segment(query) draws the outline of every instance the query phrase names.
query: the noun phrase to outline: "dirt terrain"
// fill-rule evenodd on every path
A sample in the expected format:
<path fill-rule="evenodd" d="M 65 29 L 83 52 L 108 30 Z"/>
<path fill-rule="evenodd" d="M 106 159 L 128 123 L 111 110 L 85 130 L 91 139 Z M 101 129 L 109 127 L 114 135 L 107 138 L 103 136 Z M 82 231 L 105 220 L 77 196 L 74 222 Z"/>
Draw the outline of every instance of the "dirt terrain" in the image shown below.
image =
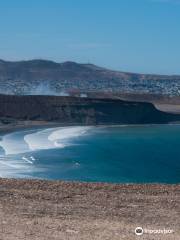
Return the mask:
<path fill-rule="evenodd" d="M 114 95 L 115 96 L 109 94 L 109 97 L 108 94 L 104 95 L 104 97 L 114 98 L 114 97 L 118 98 L 122 100 L 129 101 L 148 102 L 153 104 L 158 110 L 169 113 L 180 114 L 180 96 L 170 96 L 166 95 L 150 94 L 145 94 L 137 93 L 139 94 L 133 93 L 121 93 Z"/>
<path fill-rule="evenodd" d="M 97 240 L 119 240 L 124 239 L 128 240 L 141 239 L 159 240 L 163 239 L 176 240 L 180 239 L 180 185 L 135 185 L 109 184 L 87 183 L 79 183 L 54 181 L 26 180 L 0 179 L 0 239 L 3 240 Z M 136 236 L 134 231 L 136 227 L 141 227 L 145 230 L 169 230 L 173 233 L 159 234 L 161 233 L 145 233 L 141 236 Z"/>

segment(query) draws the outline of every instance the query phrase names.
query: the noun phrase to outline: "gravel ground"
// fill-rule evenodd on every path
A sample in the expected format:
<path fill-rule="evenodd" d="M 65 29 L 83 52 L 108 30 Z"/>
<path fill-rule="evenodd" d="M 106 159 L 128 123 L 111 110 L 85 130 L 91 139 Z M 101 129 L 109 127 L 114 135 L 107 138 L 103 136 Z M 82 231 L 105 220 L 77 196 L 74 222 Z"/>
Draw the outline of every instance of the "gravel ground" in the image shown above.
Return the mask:
<path fill-rule="evenodd" d="M 123 239 L 130 240 L 138 239 L 159 240 L 180 240 L 180 185 L 138 185 L 134 184 L 130 185 L 116 184 L 87 183 L 52 181 L 28 180 L 0 179 L 0 240 L 119 240 Z M 136 236 L 133 230 L 137 227 L 143 227 L 144 231 L 160 229 L 172 230 L 174 232 L 165 234 L 145 233 L 141 236 Z"/>

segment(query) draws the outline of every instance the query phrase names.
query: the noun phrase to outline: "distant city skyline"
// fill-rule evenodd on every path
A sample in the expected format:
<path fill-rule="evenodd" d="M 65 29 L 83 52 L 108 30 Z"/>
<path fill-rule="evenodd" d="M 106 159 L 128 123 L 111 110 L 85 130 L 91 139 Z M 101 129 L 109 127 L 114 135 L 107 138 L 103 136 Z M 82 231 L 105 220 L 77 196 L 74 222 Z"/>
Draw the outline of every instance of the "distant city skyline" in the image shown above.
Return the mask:
<path fill-rule="evenodd" d="M 180 49 L 179 45 L 180 39 L 180 0 L 77 0 L 51 0 L 28 1 L 18 0 L 14 1 L 6 0 L 2 0 L 0 4 L 0 59 L 14 61 L 18 60 L 41 59 L 53 60 L 57 62 L 72 61 L 83 63 L 91 63 L 107 68 L 121 71 L 143 73 L 170 74 L 180 74 Z"/>

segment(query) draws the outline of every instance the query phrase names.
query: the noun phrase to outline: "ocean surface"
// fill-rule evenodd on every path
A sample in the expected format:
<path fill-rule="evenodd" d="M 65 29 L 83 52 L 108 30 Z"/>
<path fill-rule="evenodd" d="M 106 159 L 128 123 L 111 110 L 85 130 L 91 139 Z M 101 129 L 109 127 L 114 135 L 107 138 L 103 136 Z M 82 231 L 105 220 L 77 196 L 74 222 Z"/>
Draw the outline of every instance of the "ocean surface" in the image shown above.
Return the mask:
<path fill-rule="evenodd" d="M 0 135 L 0 177 L 27 178 L 35 178 L 57 180 L 65 180 L 99 182 L 128 183 L 180 183 L 180 125 L 152 125 L 150 126 L 126 126 L 82 127 L 60 127 L 43 129 L 43 128 L 27 130 L 26 129 Z"/>

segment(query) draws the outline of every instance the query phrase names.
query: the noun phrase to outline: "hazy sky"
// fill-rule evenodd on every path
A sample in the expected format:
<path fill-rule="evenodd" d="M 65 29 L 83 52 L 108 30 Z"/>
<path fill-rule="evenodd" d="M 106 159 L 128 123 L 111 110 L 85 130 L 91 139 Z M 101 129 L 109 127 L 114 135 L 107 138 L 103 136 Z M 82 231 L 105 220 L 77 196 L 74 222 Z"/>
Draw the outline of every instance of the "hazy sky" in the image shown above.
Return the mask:
<path fill-rule="evenodd" d="M 180 74 L 180 0 L 12 0 L 0 0 L 0 58 L 8 60 L 15 60 L 39 58 L 51 59 L 60 62 L 65 61 L 90 62 L 102 66 L 124 71 L 154 73 L 175 74 Z"/>

